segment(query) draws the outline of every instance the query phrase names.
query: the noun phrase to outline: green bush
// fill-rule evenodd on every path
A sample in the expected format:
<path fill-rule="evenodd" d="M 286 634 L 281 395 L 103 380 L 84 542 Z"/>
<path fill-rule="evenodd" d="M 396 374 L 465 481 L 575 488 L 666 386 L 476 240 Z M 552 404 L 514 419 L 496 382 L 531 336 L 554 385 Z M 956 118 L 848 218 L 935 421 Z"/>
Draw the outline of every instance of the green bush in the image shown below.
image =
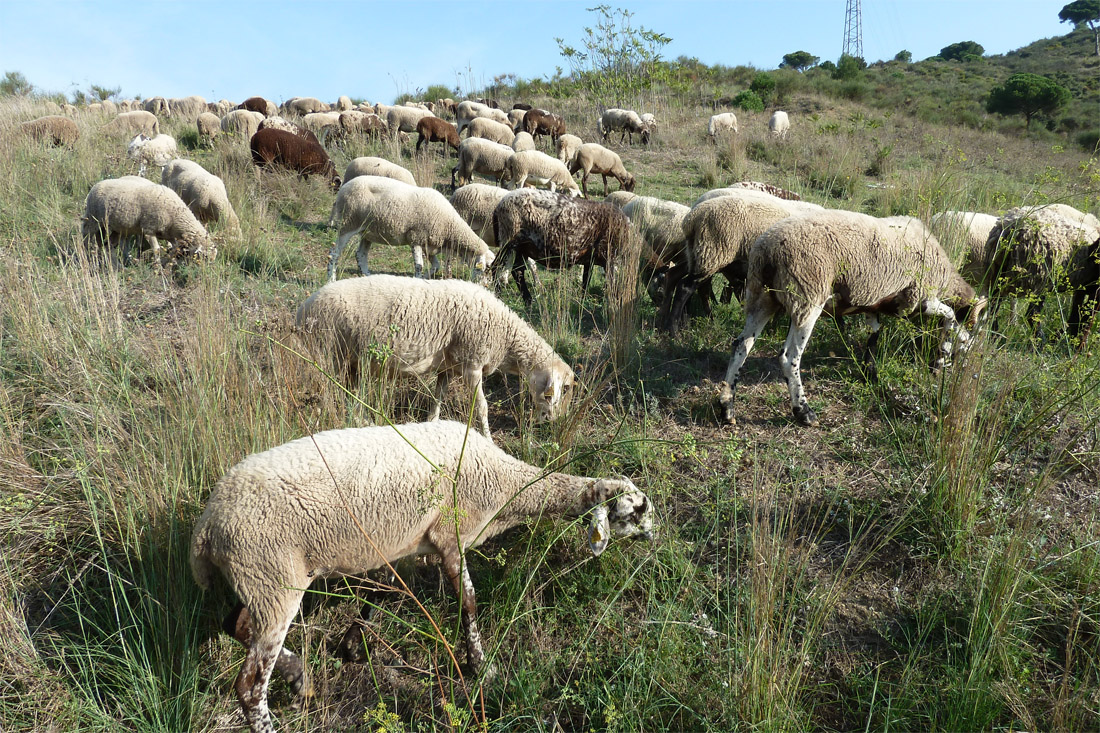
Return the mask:
<path fill-rule="evenodd" d="M 756 93 L 750 90 L 745 90 L 737 94 L 733 101 L 734 106 L 747 111 L 754 111 L 759 112 L 764 110 L 764 102 Z"/>
<path fill-rule="evenodd" d="M 777 84 L 772 75 L 766 72 L 760 72 L 754 78 L 750 86 L 750 90 L 759 96 L 761 100 L 767 102 L 773 98 Z"/>
<path fill-rule="evenodd" d="M 1096 151 L 1100 143 L 1100 127 L 1092 130 L 1081 132 L 1076 137 L 1077 144 L 1087 151 Z"/>

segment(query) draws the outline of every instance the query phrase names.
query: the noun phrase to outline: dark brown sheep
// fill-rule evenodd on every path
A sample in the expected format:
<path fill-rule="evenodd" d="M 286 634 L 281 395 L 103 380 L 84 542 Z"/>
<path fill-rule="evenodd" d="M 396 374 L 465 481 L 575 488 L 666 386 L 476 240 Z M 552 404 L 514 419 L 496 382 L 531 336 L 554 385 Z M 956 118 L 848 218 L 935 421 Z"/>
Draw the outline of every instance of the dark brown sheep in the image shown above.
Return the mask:
<path fill-rule="evenodd" d="M 266 117 L 273 116 L 277 111 L 276 105 L 268 100 L 260 96 L 254 96 L 243 101 L 237 108 L 261 113 Z"/>
<path fill-rule="evenodd" d="M 33 139 L 43 141 L 56 146 L 72 146 L 81 135 L 74 121 L 66 117 L 54 115 L 41 117 L 21 124 L 21 128 L 24 133 Z"/>
<path fill-rule="evenodd" d="M 500 105 L 498 101 L 494 99 L 477 99 L 478 102 L 492 108 L 496 109 L 500 109 Z"/>
<path fill-rule="evenodd" d="M 515 110 L 519 110 L 528 111 L 534 108 L 532 105 L 524 103 L 514 103 L 512 109 Z"/>
<path fill-rule="evenodd" d="M 275 116 L 266 118 L 259 123 L 258 130 L 271 129 L 276 129 L 290 132 L 298 136 L 311 141 L 315 143 L 320 144 L 319 140 L 312 131 L 289 121 L 282 117 Z"/>
<path fill-rule="evenodd" d="M 334 190 L 340 188 L 341 180 L 335 167 L 324 148 L 318 143 L 284 130 L 270 129 L 259 130 L 250 140 L 250 149 L 254 164 L 261 167 L 271 164 L 277 164 L 298 172 L 302 178 L 316 173 L 325 176 Z"/>
<path fill-rule="evenodd" d="M 417 123 L 416 128 L 418 135 L 416 150 L 418 154 L 423 143 L 442 142 L 457 150 L 459 146 L 459 136 L 455 125 L 436 117 L 423 117 Z M 445 158 L 446 156 L 446 148 L 442 147 Z"/>
<path fill-rule="evenodd" d="M 531 109 L 526 112 L 522 121 L 522 129 L 530 134 L 537 140 L 542 135 L 549 135 L 552 140 L 556 140 L 562 135 L 566 133 L 566 128 L 564 120 L 561 116 L 539 109 Z"/>

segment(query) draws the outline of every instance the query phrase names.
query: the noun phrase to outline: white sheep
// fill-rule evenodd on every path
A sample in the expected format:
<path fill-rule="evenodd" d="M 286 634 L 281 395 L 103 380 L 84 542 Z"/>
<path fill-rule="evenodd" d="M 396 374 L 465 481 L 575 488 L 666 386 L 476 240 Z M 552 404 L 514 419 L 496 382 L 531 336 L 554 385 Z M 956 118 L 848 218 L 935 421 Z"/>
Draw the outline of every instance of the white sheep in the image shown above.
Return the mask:
<path fill-rule="evenodd" d="M 707 131 L 708 138 L 713 142 L 717 142 L 718 138 L 723 135 L 731 132 L 736 135 L 739 131 L 736 115 L 732 112 L 726 112 L 713 115 L 709 119 Z"/>
<path fill-rule="evenodd" d="M 346 168 L 343 180 L 345 184 L 356 177 L 366 175 L 388 177 L 413 186 L 417 185 L 412 173 L 400 165 L 379 157 L 365 156 L 353 159 Z"/>
<path fill-rule="evenodd" d="M 171 136 L 163 133 L 150 138 L 140 133 L 130 141 L 127 150 L 127 154 L 130 159 L 139 163 L 139 176 L 144 176 L 147 166 L 152 165 L 161 168 L 178 155 L 176 140 Z"/>
<path fill-rule="evenodd" d="M 587 198 L 587 178 L 593 172 L 601 175 L 604 187 L 604 195 L 607 196 L 607 176 L 611 175 L 619 181 L 621 190 L 632 192 L 635 185 L 635 179 L 633 175 L 627 172 L 619 155 L 597 143 L 585 143 L 580 146 L 575 155 L 573 161 L 568 167 L 571 176 L 578 172 L 582 172 L 581 182 L 583 195 Z"/>
<path fill-rule="evenodd" d="M 572 164 L 581 145 L 584 144 L 582 139 L 575 135 L 567 133 L 558 137 L 555 141 L 555 152 L 558 159 L 568 167 Z"/>
<path fill-rule="evenodd" d="M 604 199 L 604 202 L 614 205 L 621 210 L 632 200 L 638 195 L 627 191 L 620 190 L 609 193 Z"/>
<path fill-rule="evenodd" d="M 989 235 L 999 218 L 995 215 L 976 212 L 954 211 L 944 211 L 932 215 L 929 224 L 930 229 L 940 242 L 952 255 L 953 261 L 959 264 L 963 263 L 971 252 L 979 253 L 983 251 Z"/>
<path fill-rule="evenodd" d="M 228 198 L 224 182 L 217 176 L 207 171 L 200 165 L 192 161 L 178 158 L 169 162 L 162 170 L 161 183 L 176 192 L 201 223 L 206 224 L 212 221 L 221 221 L 228 226 L 233 236 L 239 238 L 241 234 L 240 222 Z"/>
<path fill-rule="evenodd" d="M 514 108 L 506 113 L 508 123 L 513 130 L 522 130 L 523 120 L 527 110 L 525 109 L 520 109 Z"/>
<path fill-rule="evenodd" d="M 156 116 L 150 112 L 143 110 L 137 110 L 119 114 L 104 126 L 104 130 L 109 134 L 124 134 L 128 136 L 143 134 L 152 137 L 160 133 L 159 122 Z"/>
<path fill-rule="evenodd" d="M 339 112 L 315 112 L 305 114 L 302 118 L 302 124 L 316 134 L 321 132 L 330 127 L 339 127 Z"/>
<path fill-rule="evenodd" d="M 449 199 L 453 207 L 476 234 L 492 247 L 496 246 L 495 234 L 492 225 L 492 213 L 499 202 L 508 192 L 506 188 L 478 183 L 470 183 L 456 189 Z"/>
<path fill-rule="evenodd" d="M 575 519 L 589 514 L 588 545 L 594 556 L 604 551 L 611 536 L 653 538 L 653 503 L 628 479 L 596 479 L 546 471 L 513 458 L 459 422 L 441 422 L 345 429 L 314 434 L 245 458 L 218 480 L 194 529 L 190 554 L 193 577 L 202 588 L 210 588 L 219 570 L 242 602 L 223 623 L 249 649 L 233 686 L 253 733 L 273 731 L 266 697 L 272 671 L 277 668 L 298 695 L 311 694 L 302 659 L 282 646 L 307 589 L 316 578 L 365 573 L 410 555 L 437 553 L 461 603 L 468 662 L 475 675 L 483 670 L 485 656 L 477 624 L 475 594 L 464 552 L 509 529 L 534 519 L 562 516 Z"/>
<path fill-rule="evenodd" d="M 544 185 L 549 187 L 550 191 L 556 191 L 559 187 L 578 197 L 581 193 L 580 188 L 565 165 L 559 160 L 537 150 L 531 150 L 515 153 L 505 161 L 504 174 L 501 180 L 506 187 L 511 182 L 511 188 L 521 188 L 529 182 L 535 185 Z"/>
<path fill-rule="evenodd" d="M 521 152 L 527 150 L 532 150 L 536 149 L 535 141 L 534 140 L 530 133 L 521 130 L 518 134 L 517 132 L 511 144 L 512 149 L 517 152 Z"/>
<path fill-rule="evenodd" d="M 620 131 L 620 145 L 629 135 L 629 143 L 633 143 L 633 134 L 640 134 L 642 144 L 647 144 L 652 131 L 650 126 L 646 124 L 638 113 L 632 110 L 627 110 L 616 108 L 611 108 L 604 111 L 598 121 L 598 129 L 606 143 L 610 134 L 615 131 Z"/>
<path fill-rule="evenodd" d="M 209 142 L 220 132 L 221 119 L 217 115 L 211 112 L 202 112 L 196 119 L 196 128 L 199 135 L 202 140 Z"/>
<path fill-rule="evenodd" d="M 458 152 L 458 162 L 452 170 L 452 187 L 458 188 L 468 183 L 474 173 L 488 177 L 499 183 L 503 178 L 508 160 L 515 154 L 511 147 L 480 138 L 468 138 L 461 141 Z"/>
<path fill-rule="evenodd" d="M 456 113 L 456 129 L 460 135 L 473 119 L 481 117 L 490 119 L 506 125 L 511 123 L 506 112 L 472 100 L 466 100 L 457 104 Z"/>
<path fill-rule="evenodd" d="M 757 239 L 749 254 L 748 282 L 744 306 L 746 326 L 732 345 L 733 353 L 718 397 L 727 422 L 734 423 L 733 398 L 742 365 L 762 329 L 780 309 L 791 317 L 790 331 L 779 360 L 790 391 L 792 413 L 802 425 L 811 425 L 818 419 L 805 398 L 800 375 L 800 361 L 817 319 L 824 313 L 843 315 L 865 312 L 871 320 L 871 334 L 865 353 L 873 368 L 873 352 L 879 336 L 878 316 L 920 314 L 942 318 L 944 336 L 936 366 L 945 366 L 954 339 L 965 350 L 970 338 L 967 328 L 973 326 L 985 304 L 959 274 L 934 236 L 917 220 L 906 217 L 878 219 L 860 213 L 834 210 L 809 213 L 780 220 Z"/>
<path fill-rule="evenodd" d="M 499 144 L 511 146 L 515 138 L 515 132 L 506 124 L 502 124 L 489 118 L 479 117 L 470 121 L 466 128 L 468 137 L 476 137 L 486 139 Z"/>
<path fill-rule="evenodd" d="M 785 111 L 779 110 L 775 110 L 769 119 L 768 126 L 770 134 L 774 137 L 784 139 L 788 137 L 790 125 L 788 115 Z"/>
<path fill-rule="evenodd" d="M 801 201 L 801 195 L 764 182 L 754 181 L 741 181 L 719 189 L 713 189 L 701 195 L 692 203 L 692 207 L 697 206 L 702 203 L 721 196 L 738 195 L 745 189 L 770 195 L 777 198 L 792 201 Z"/>
<path fill-rule="evenodd" d="M 86 244 L 95 243 L 101 248 L 107 244 L 120 250 L 121 262 L 127 265 L 130 261 L 130 237 L 140 237 L 144 246 L 151 248 L 158 263 L 160 262 L 160 238 L 170 243 L 169 256 L 178 259 L 189 256 L 213 260 L 217 251 L 203 226 L 176 193 L 166 186 L 156 184 L 138 176 L 125 176 L 117 179 L 106 179 L 93 185 L 85 201 L 85 210 L 81 221 L 83 238 Z"/>
<path fill-rule="evenodd" d="M 413 133 L 417 132 L 417 124 L 422 117 L 434 116 L 432 112 L 421 108 L 400 106 L 394 106 L 387 109 L 384 117 L 389 133 L 395 136 L 400 132 Z"/>
<path fill-rule="evenodd" d="M 412 187 L 416 186 L 394 177 L 378 174 L 362 173 L 345 180 L 338 192 L 332 208 L 327 226 L 331 228 L 344 220 L 345 209 L 354 202 L 371 197 L 385 190 L 397 187 Z M 365 258 L 360 264 L 363 271 L 367 271 Z M 353 181 L 358 181 L 353 185 L 349 185 Z M 364 259 L 367 253 L 363 253 Z"/>
<path fill-rule="evenodd" d="M 334 107 L 336 111 L 347 111 L 353 109 L 354 106 L 349 96 L 341 95 Z"/>
<path fill-rule="evenodd" d="M 437 374 L 436 398 L 429 420 L 438 419 L 448 383 L 454 377 L 461 377 L 475 397 L 474 412 L 475 428 L 489 437 L 488 408 L 481 381 L 498 370 L 525 378 L 539 422 L 558 417 L 570 402 L 575 381 L 573 372 L 536 331 L 489 291 L 477 284 L 454 280 L 425 280 L 389 275 L 372 275 L 329 283 L 310 296 L 298 311 L 297 325 L 318 334 L 334 351 L 337 373 L 343 375 L 348 389 L 354 389 L 359 380 L 359 364 L 375 346 L 384 350 L 387 358 L 372 364 L 372 368 L 424 378 Z"/>
<path fill-rule="evenodd" d="M 433 189 L 404 186 L 386 186 L 382 190 L 363 185 L 346 190 L 343 185 L 337 198 L 344 197 L 339 216 L 340 223 L 337 240 L 331 250 L 328 271 L 329 281 L 335 280 L 337 262 L 348 241 L 357 234 L 361 235 L 357 258 L 362 274 L 368 274 L 367 259 L 372 242 L 381 242 L 394 246 L 406 245 L 412 247 L 416 277 L 422 276 L 425 253 L 432 261 L 431 275 L 438 271 L 440 251 L 469 262 L 472 277 L 484 277 L 495 256 L 458 214 L 443 195 Z"/>
<path fill-rule="evenodd" d="M 641 236 L 646 247 L 644 251 L 645 258 L 655 268 L 661 268 L 683 257 L 682 251 L 685 245 L 686 235 L 684 231 L 683 222 L 690 211 L 689 206 L 652 197 L 634 196 L 620 208 Z"/>
<path fill-rule="evenodd" d="M 293 97 L 283 104 L 283 110 L 289 113 L 293 113 L 302 116 L 310 113 L 319 112 L 325 112 L 329 111 L 329 105 L 316 98 L 308 97 Z"/>
<path fill-rule="evenodd" d="M 246 142 L 257 132 L 261 123 L 266 119 L 262 113 L 244 109 L 238 109 L 228 112 L 221 120 L 221 128 L 224 133 L 241 135 Z"/>
<path fill-rule="evenodd" d="M 171 111 L 169 107 L 168 102 L 164 97 L 156 96 L 144 100 L 142 104 L 144 110 L 158 116 L 171 116 Z"/>

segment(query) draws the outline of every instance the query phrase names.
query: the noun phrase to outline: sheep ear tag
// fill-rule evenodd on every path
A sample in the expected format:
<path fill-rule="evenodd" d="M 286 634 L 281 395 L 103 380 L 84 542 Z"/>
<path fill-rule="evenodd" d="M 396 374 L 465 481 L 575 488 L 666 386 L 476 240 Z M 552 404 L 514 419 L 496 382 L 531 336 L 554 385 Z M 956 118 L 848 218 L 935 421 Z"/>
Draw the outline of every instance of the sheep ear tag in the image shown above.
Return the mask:
<path fill-rule="evenodd" d="M 589 549 L 596 558 L 606 549 L 610 536 L 610 528 L 608 518 L 608 508 L 605 506 L 599 506 L 592 510 L 592 517 L 590 522 L 588 534 Z"/>

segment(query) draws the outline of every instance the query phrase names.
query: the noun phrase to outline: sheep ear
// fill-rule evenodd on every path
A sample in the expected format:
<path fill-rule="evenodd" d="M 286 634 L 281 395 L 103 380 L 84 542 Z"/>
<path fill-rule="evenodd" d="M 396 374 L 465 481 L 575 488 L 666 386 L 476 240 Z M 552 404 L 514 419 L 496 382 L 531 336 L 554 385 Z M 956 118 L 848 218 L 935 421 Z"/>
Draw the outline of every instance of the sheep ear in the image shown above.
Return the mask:
<path fill-rule="evenodd" d="M 602 505 L 595 507 L 592 511 L 592 516 L 589 527 L 589 549 L 596 558 L 606 549 L 610 535 L 610 528 L 608 518 L 608 508 Z"/>

